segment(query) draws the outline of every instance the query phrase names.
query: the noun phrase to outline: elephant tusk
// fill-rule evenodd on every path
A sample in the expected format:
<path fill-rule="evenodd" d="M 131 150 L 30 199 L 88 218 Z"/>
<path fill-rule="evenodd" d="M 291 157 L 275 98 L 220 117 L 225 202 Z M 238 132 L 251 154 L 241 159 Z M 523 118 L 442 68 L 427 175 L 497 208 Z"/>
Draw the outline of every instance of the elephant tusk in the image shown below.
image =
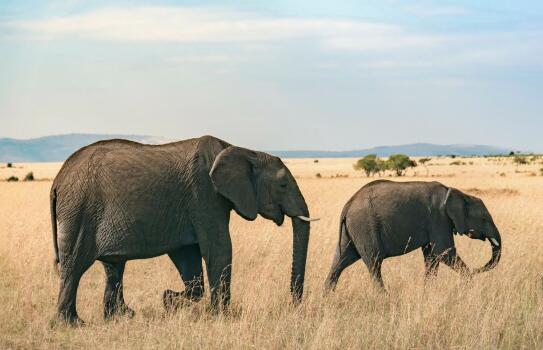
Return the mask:
<path fill-rule="evenodd" d="M 490 238 L 491 242 L 496 246 L 500 246 L 500 245 L 496 239 L 494 238 Z"/>
<path fill-rule="evenodd" d="M 304 216 L 298 216 L 296 217 L 302 220 L 307 222 L 316 221 L 320 220 L 320 218 L 311 218 Z"/>

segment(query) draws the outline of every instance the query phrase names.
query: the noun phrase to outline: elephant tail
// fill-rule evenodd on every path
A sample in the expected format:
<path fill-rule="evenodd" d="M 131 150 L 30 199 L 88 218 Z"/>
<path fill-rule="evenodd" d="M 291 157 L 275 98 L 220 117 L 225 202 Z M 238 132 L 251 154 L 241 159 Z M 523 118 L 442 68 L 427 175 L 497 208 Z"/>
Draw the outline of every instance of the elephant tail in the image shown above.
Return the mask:
<path fill-rule="evenodd" d="M 347 212 L 350 204 L 350 200 L 345 206 L 340 216 L 339 238 L 338 241 L 338 249 L 342 249 L 341 248 L 342 237 L 350 237 L 347 230 L 346 221 Z"/>
<path fill-rule="evenodd" d="M 52 236 L 54 251 L 54 270 L 57 275 L 59 275 L 59 256 L 57 234 L 57 217 L 56 208 L 57 198 L 56 189 L 52 189 L 50 197 L 50 209 L 51 213 L 52 231 Z"/>

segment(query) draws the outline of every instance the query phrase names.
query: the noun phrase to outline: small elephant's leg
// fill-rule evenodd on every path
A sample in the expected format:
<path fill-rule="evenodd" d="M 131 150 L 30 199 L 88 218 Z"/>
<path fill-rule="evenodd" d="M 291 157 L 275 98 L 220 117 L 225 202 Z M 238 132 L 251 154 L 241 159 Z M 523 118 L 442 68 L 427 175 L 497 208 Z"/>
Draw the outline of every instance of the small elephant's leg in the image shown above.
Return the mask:
<path fill-rule="evenodd" d="M 439 266 L 439 260 L 437 256 L 433 253 L 432 249 L 432 245 L 430 242 L 429 244 L 423 247 L 422 246 L 423 257 L 424 255 L 425 269 L 425 279 L 427 280 L 432 277 L 435 277 L 437 274 Z"/>
<path fill-rule="evenodd" d="M 471 276 L 471 272 L 467 266 L 459 256 L 457 255 L 455 246 L 440 254 L 440 260 L 457 272 L 464 276 L 468 277 Z"/>
<path fill-rule="evenodd" d="M 333 261 L 332 266 L 325 283 L 325 293 L 327 293 L 334 290 L 336 286 L 340 276 L 343 270 L 351 265 L 360 259 L 360 256 L 356 250 L 353 243 L 349 239 L 347 244 L 342 247 L 338 247 Z"/>
<path fill-rule="evenodd" d="M 126 261 L 116 263 L 110 263 L 102 262 L 106 276 L 106 283 L 104 295 L 104 317 L 106 320 L 116 315 L 125 315 L 130 318 L 134 316 L 135 312 L 127 306 L 124 300 L 123 289 L 123 278 Z"/>
<path fill-rule="evenodd" d="M 202 261 L 202 257 L 200 252 L 200 248 L 198 244 L 182 247 L 173 252 L 169 253 L 170 258 L 176 267 L 183 281 L 186 289 L 182 292 L 177 292 L 170 290 L 163 291 L 163 302 L 166 310 L 171 311 L 175 309 L 189 301 L 197 302 L 204 296 L 204 287 Z"/>

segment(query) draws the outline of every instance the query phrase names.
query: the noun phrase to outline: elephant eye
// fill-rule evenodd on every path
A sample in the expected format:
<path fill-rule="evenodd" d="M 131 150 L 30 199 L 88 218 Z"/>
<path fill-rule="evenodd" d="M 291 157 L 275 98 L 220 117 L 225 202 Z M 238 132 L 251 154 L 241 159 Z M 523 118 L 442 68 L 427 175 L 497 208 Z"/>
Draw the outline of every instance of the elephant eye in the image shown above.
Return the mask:
<path fill-rule="evenodd" d="M 283 189 L 286 189 L 287 185 L 286 183 L 282 183 L 281 185 L 280 183 L 280 187 Z"/>

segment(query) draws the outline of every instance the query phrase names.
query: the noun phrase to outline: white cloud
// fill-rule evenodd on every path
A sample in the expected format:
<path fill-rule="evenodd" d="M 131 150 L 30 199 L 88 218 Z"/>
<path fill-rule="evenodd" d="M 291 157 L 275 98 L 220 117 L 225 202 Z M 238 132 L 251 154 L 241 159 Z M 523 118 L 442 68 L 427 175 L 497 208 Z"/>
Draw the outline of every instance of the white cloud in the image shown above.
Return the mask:
<path fill-rule="evenodd" d="M 231 56 L 220 54 L 203 54 L 201 55 L 188 55 L 172 57 L 167 58 L 166 61 L 172 63 L 188 64 L 191 63 L 207 63 L 211 64 L 218 63 L 224 63 L 234 60 Z"/>
<path fill-rule="evenodd" d="M 405 11 L 414 15 L 421 16 L 459 16 L 466 15 L 470 12 L 463 7 L 447 5 L 441 5 L 426 3 L 419 3 L 417 4 L 413 4 L 403 7 Z"/>
<path fill-rule="evenodd" d="M 132 9 L 109 8 L 86 13 L 46 19 L 13 21 L 4 25 L 34 38 L 50 40 L 65 38 L 150 42 L 211 43 L 241 42 L 250 44 L 284 40 L 307 39 L 312 40 L 330 49 L 376 51 L 410 47 L 429 47 L 443 42 L 443 37 L 410 32 L 406 28 L 394 25 L 371 22 L 347 20 L 263 17 L 251 13 L 230 11 L 214 8 L 156 7 L 144 7 Z"/>

